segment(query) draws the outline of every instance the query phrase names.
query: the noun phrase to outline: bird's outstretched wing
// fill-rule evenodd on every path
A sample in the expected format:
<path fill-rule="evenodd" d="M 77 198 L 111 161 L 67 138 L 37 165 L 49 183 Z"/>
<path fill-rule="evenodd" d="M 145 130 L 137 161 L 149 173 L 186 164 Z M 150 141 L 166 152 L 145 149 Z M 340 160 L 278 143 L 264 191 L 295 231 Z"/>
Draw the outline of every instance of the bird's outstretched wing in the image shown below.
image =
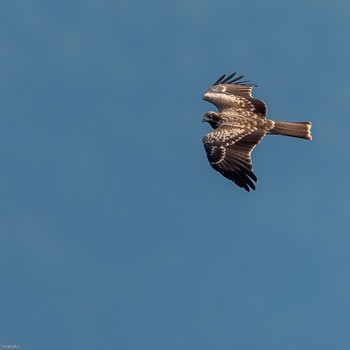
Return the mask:
<path fill-rule="evenodd" d="M 239 115 L 250 117 L 255 117 L 266 118 L 267 111 L 267 107 L 263 100 L 252 97 L 252 89 L 258 85 L 254 84 L 250 84 L 248 80 L 241 81 L 244 75 L 235 78 L 237 72 L 235 72 L 228 76 L 223 75 L 217 79 L 209 90 L 203 95 L 203 99 L 215 105 L 221 113 L 226 110 L 234 111 Z"/>
<path fill-rule="evenodd" d="M 242 128 L 234 128 L 223 125 L 213 131 L 207 134 L 203 138 L 203 142 L 210 165 L 217 171 L 240 187 L 248 191 L 251 189 L 255 190 L 255 186 L 254 182 L 257 182 L 257 178 L 253 171 L 251 154 L 256 145 L 258 145 L 265 135 L 266 133 L 260 130 L 249 130 Z"/>

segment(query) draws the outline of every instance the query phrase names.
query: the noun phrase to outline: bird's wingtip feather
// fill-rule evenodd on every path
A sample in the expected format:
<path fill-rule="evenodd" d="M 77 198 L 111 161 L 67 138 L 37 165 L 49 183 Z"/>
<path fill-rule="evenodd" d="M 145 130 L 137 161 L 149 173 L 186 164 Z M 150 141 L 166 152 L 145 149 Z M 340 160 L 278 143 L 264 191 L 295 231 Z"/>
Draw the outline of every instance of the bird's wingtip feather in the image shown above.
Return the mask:
<path fill-rule="evenodd" d="M 237 73 L 235 72 L 233 72 L 233 73 L 227 76 L 226 75 L 226 74 L 221 75 L 212 85 L 213 86 L 221 84 L 229 84 L 246 85 L 254 87 L 255 87 L 259 86 L 257 84 L 253 84 L 248 80 L 241 81 L 243 80 L 240 80 L 244 78 L 244 75 L 241 75 L 237 77 L 235 77 Z"/>

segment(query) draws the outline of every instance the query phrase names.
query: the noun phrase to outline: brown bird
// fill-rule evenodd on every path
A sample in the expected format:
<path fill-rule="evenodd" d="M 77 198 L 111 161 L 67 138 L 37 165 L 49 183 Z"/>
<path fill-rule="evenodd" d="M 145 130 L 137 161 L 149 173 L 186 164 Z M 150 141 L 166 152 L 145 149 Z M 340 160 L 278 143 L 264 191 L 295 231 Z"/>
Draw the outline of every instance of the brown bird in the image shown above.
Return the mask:
<path fill-rule="evenodd" d="M 203 99 L 213 104 L 218 108 L 218 112 L 208 111 L 203 118 L 203 122 L 208 122 L 214 130 L 203 137 L 203 142 L 210 165 L 217 171 L 240 187 L 248 191 L 256 188 L 254 182 L 258 182 L 253 170 L 251 154 L 254 149 L 267 134 L 277 134 L 311 140 L 311 122 L 285 122 L 269 120 L 266 118 L 267 108 L 265 102 L 252 96 L 252 88 L 258 86 L 242 80 L 243 76 L 236 77 L 236 71 L 228 76 L 222 75 L 203 96 Z"/>

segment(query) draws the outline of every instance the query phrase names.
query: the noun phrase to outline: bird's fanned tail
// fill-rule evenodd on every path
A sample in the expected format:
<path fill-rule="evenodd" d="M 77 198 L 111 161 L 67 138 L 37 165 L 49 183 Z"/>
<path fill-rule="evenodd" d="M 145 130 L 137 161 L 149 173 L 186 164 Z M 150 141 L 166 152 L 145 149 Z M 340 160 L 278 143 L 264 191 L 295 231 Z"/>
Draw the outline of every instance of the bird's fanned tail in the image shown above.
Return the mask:
<path fill-rule="evenodd" d="M 311 126 L 312 126 L 311 122 L 285 122 L 275 121 L 274 123 L 274 127 L 268 131 L 271 134 L 275 134 L 288 136 L 300 138 L 310 140 L 312 140 L 311 130 Z"/>

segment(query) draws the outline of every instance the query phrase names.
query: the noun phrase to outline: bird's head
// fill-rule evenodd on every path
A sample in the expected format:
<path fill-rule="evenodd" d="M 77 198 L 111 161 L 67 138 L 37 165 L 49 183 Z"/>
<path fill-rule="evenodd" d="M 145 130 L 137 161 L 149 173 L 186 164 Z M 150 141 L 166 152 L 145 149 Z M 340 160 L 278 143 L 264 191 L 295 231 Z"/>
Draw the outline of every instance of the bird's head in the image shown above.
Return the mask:
<path fill-rule="evenodd" d="M 221 120 L 220 113 L 210 111 L 210 112 L 205 113 L 203 117 L 202 122 L 208 122 L 211 126 L 214 129 L 218 128 L 220 125 Z"/>

